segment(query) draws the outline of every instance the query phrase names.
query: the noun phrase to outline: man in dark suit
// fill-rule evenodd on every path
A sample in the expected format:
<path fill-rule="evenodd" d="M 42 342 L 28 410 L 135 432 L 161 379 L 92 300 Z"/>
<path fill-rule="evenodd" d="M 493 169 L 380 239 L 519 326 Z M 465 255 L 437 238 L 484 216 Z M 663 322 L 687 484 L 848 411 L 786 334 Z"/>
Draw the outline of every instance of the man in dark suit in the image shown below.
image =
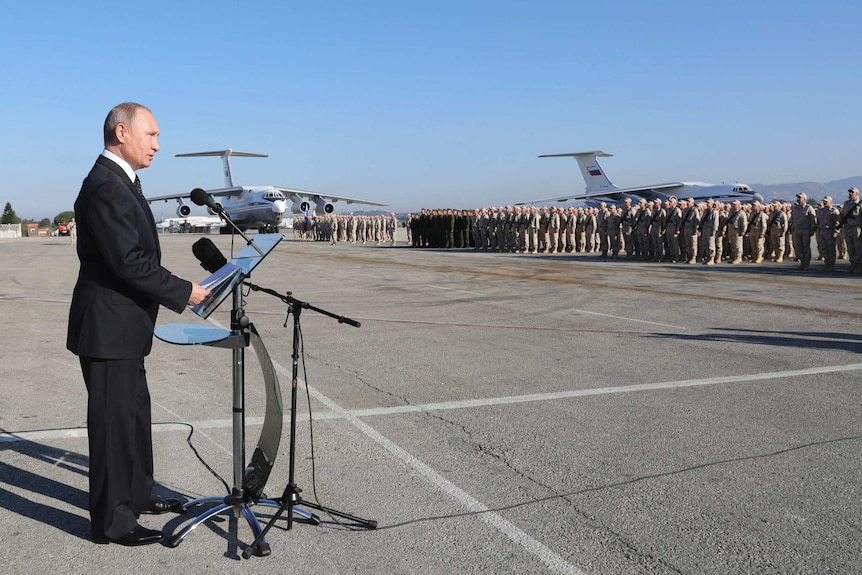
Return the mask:
<path fill-rule="evenodd" d="M 94 542 L 140 545 L 161 541 L 162 532 L 144 528 L 136 522 L 141 513 L 164 513 L 180 503 L 160 500 L 154 492 L 150 402 L 143 359 L 150 351 L 159 304 L 181 314 L 187 304 L 199 304 L 210 292 L 199 285 L 174 276 L 160 264 L 161 253 L 153 215 L 141 191 L 135 171 L 148 167 L 158 149 L 159 128 L 150 110 L 136 103 L 122 103 L 111 110 L 104 124 L 104 150 L 83 183 L 74 207 L 78 233 L 77 246 L 80 268 L 70 307 L 67 348 L 79 357 L 88 396 L 89 473 L 91 527 Z"/>

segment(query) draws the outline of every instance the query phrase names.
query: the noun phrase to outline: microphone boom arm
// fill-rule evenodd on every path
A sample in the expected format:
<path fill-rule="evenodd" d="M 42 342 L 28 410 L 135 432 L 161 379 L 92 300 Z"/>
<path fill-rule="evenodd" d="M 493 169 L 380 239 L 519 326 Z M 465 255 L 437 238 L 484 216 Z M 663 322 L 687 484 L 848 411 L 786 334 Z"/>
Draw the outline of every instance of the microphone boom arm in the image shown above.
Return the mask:
<path fill-rule="evenodd" d="M 247 280 L 243 280 L 243 284 L 250 288 L 253 291 L 260 291 L 266 293 L 279 299 L 289 306 L 295 306 L 312 310 L 337 320 L 340 323 L 345 323 L 357 328 L 361 327 L 361 323 L 353 319 L 338 315 L 314 306 L 307 302 L 292 297 L 292 292 L 288 292 L 284 294 L 279 293 L 271 289 L 257 285 Z"/>

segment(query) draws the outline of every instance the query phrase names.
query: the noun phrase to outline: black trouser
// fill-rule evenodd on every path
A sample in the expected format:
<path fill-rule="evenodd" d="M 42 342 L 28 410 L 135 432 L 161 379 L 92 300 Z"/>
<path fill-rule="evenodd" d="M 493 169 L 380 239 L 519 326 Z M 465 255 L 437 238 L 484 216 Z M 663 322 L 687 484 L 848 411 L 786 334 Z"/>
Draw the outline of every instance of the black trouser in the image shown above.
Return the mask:
<path fill-rule="evenodd" d="M 151 431 L 151 407 L 143 358 L 108 360 L 81 357 L 80 361 L 88 395 L 88 416 L 90 507 L 92 534 L 115 538 L 123 536 L 136 526 L 139 513 L 150 505 L 153 497 L 153 457 Z"/>

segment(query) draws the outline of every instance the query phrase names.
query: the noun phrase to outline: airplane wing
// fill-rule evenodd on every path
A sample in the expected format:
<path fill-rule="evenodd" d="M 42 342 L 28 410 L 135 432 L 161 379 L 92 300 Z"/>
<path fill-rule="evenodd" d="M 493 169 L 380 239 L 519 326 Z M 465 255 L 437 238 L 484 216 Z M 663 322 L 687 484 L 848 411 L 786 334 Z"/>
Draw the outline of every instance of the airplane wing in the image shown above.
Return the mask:
<path fill-rule="evenodd" d="M 230 196 L 244 191 L 242 187 L 236 186 L 238 187 L 223 188 L 206 190 L 207 193 L 213 196 L 218 197 Z M 149 198 L 145 198 L 147 202 L 160 201 L 166 201 L 176 199 L 183 199 L 190 198 L 191 192 L 168 195 Z"/>
<path fill-rule="evenodd" d="M 318 199 L 323 199 L 334 203 L 340 201 L 350 204 L 354 203 L 373 206 L 387 206 L 388 204 L 359 199 L 324 194 L 289 188 L 277 187 L 277 189 L 293 200 L 300 199 L 310 199 L 315 202 Z"/>
<path fill-rule="evenodd" d="M 608 199 L 615 202 L 623 200 L 628 197 L 637 199 L 642 198 L 649 200 L 658 199 L 664 200 L 673 195 L 670 191 L 683 187 L 685 184 L 681 182 L 673 182 L 651 186 L 628 188 L 617 188 L 605 191 L 565 196 L 554 198 L 541 199 L 528 202 L 519 203 L 519 205 L 532 204 L 538 204 L 546 202 L 565 202 L 571 200 Z"/>

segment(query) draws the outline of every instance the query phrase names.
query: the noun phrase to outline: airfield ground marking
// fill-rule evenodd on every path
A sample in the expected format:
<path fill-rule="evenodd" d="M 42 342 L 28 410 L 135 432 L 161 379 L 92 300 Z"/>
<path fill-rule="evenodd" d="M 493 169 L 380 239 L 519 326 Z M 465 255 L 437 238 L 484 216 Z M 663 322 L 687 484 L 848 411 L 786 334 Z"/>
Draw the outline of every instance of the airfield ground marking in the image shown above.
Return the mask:
<path fill-rule="evenodd" d="M 428 284 L 427 283 L 428 287 L 444 290 L 461 292 L 472 295 L 480 296 L 484 297 L 486 294 L 475 292 L 442 286 Z"/>
<path fill-rule="evenodd" d="M 610 394 L 672 389 L 805 376 L 862 370 L 862 364 L 817 367 L 784 371 L 654 383 L 607 387 L 561 392 L 423 404 L 423 405 L 357 410 L 346 410 L 325 395 L 303 382 L 311 395 L 330 410 L 330 414 L 317 419 L 344 419 L 408 466 L 412 468 L 442 493 L 446 494 L 539 559 L 550 569 L 556 572 L 585 575 L 581 570 L 464 491 L 429 466 L 361 420 L 364 417 L 424 411 L 434 411 L 553 400 Z M 86 437 L 86 429 L 79 428 L 62 430 L 46 430 L 13 434 L 7 433 L 0 434 L 0 443 L 56 438 Z M 231 426 L 230 419 L 195 423 L 199 427 Z M 184 429 L 176 424 L 154 425 L 154 431 Z M 288 370 L 279 364 L 273 364 L 281 374 L 292 375 Z"/>
<path fill-rule="evenodd" d="M 668 324 L 660 323 L 613 315 L 576 309 L 571 309 L 572 312 L 594 315 L 635 322 L 643 323 L 665 327 L 676 329 L 686 330 L 688 328 Z"/>
<path fill-rule="evenodd" d="M 479 518 L 505 535 L 541 561 L 553 572 L 575 575 L 586 575 L 583 571 L 568 562 L 561 556 L 495 512 L 447 479 L 412 454 L 336 403 L 330 398 L 303 382 L 307 390 L 313 397 L 356 428 L 402 462 L 413 469 L 441 492 L 449 496 L 472 513 L 477 513 Z M 275 362 L 276 370 L 286 375 L 293 375 L 290 371 Z"/>
<path fill-rule="evenodd" d="M 794 370 L 718 377 L 701 379 L 614 386 L 576 390 L 474 399 L 365 409 L 329 411 L 315 414 L 314 420 L 332 420 L 345 419 L 348 415 L 352 418 L 393 415 L 429 411 L 440 411 L 546 401 L 613 394 L 663 390 L 787 378 L 862 370 L 862 363 L 819 367 Z M 86 437 L 86 427 L 38 430 L 13 433 L 0 433 L 0 443 L 49 439 L 70 439 Z M 190 422 L 197 429 L 214 429 L 232 427 L 232 419 L 214 419 Z M 174 431 L 187 431 L 188 427 L 184 425 L 153 422 L 153 432 Z M 246 417 L 247 426 L 263 425 L 264 417 Z M 298 421 L 307 421 L 309 415 L 300 413 Z"/>
<path fill-rule="evenodd" d="M 346 271 L 345 273 L 352 275 L 367 277 L 368 277 L 376 279 L 390 279 L 384 276 L 366 273 Z"/>

